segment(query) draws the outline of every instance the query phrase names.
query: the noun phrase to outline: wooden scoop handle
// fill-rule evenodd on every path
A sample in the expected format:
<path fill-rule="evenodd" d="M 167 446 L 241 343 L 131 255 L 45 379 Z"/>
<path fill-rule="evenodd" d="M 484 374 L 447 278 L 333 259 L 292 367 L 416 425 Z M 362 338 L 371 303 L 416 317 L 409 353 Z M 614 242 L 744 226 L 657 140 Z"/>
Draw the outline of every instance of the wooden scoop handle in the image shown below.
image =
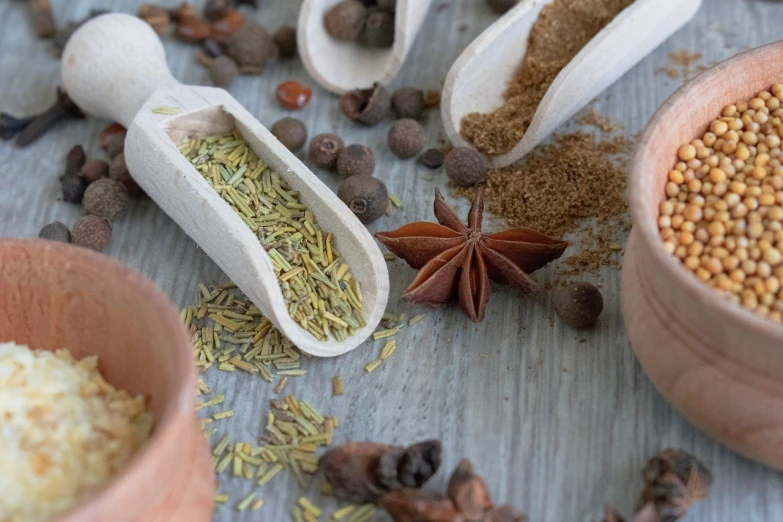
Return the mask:
<path fill-rule="evenodd" d="M 126 14 L 107 14 L 95 18 L 83 25 L 70 39 L 64 50 L 61 67 L 64 86 L 69 95 L 80 108 L 91 115 L 119 122 L 127 128 L 146 100 L 160 87 L 178 84 L 169 70 L 161 41 L 149 24 L 134 16 Z"/>

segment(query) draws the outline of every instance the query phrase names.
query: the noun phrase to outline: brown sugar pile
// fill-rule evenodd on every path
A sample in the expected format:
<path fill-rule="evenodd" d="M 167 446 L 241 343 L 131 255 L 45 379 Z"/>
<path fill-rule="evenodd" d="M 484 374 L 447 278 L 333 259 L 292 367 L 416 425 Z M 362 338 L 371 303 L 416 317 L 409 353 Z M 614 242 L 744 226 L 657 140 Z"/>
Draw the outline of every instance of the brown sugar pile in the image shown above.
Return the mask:
<path fill-rule="evenodd" d="M 517 77 L 510 83 L 504 95 L 505 104 L 490 114 L 471 113 L 464 117 L 461 123 L 461 132 L 464 138 L 473 143 L 476 148 L 489 155 L 497 155 L 509 152 L 525 133 L 540 103 L 548 89 L 562 69 L 576 56 L 583 47 L 624 9 L 634 0 L 557 0 L 543 8 L 529 35 L 528 48 Z"/>

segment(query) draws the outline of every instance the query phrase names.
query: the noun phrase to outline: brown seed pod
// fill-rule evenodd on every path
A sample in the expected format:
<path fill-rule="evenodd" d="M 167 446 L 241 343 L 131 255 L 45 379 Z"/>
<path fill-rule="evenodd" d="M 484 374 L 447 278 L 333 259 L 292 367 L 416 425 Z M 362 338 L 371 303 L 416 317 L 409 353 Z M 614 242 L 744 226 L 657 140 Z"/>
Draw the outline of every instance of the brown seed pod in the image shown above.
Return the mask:
<path fill-rule="evenodd" d="M 89 184 L 90 184 L 100 179 L 108 177 L 110 168 L 109 164 L 105 161 L 101 160 L 90 160 L 85 163 L 80 170 L 80 176 Z"/>
<path fill-rule="evenodd" d="M 501 14 L 505 13 L 515 6 L 518 2 L 518 0 L 486 0 L 486 2 L 491 9 L 496 13 Z"/>
<path fill-rule="evenodd" d="M 391 127 L 388 134 L 388 144 L 391 150 L 398 158 L 407 159 L 414 157 L 422 150 L 426 141 L 425 133 L 423 128 L 416 120 L 410 119 L 399 119 Z"/>
<path fill-rule="evenodd" d="M 129 202 L 129 197 L 127 188 L 119 181 L 107 178 L 98 180 L 88 186 L 83 199 L 82 204 L 84 209 L 87 213 L 108 219 L 109 221 L 113 221 L 127 209 Z"/>
<path fill-rule="evenodd" d="M 240 67 L 245 66 L 250 66 L 259 67 L 263 66 L 272 59 L 277 56 L 278 52 L 277 47 L 273 39 L 265 29 L 256 23 L 248 21 L 241 26 L 237 31 L 228 46 L 227 53 L 237 62 Z"/>
<path fill-rule="evenodd" d="M 391 106 L 391 98 L 384 86 L 377 83 L 370 89 L 361 89 L 352 91 L 342 96 L 340 100 L 340 106 L 343 113 L 350 119 L 371 126 L 383 121 L 388 116 Z"/>
<path fill-rule="evenodd" d="M 565 323 L 574 328 L 583 328 L 593 325 L 601 314 L 603 307 L 603 300 L 600 290 L 592 284 L 584 282 L 576 282 L 568 285 L 559 287 L 555 290 L 554 299 L 554 307 L 557 314 Z"/>
<path fill-rule="evenodd" d="M 124 151 L 124 143 L 127 131 L 123 126 L 117 123 L 115 123 L 103 129 L 99 136 L 99 142 L 100 146 L 108 156 L 110 160 L 116 157 L 116 156 Z"/>
<path fill-rule="evenodd" d="M 333 38 L 338 40 L 351 41 L 356 40 L 361 36 L 367 14 L 367 9 L 362 2 L 355 0 L 343 0 L 327 11 L 324 17 L 324 23 L 327 33 Z"/>
<path fill-rule="evenodd" d="M 76 145 L 70 149 L 66 156 L 65 167 L 65 171 L 61 179 L 68 176 L 75 176 L 79 174 L 80 170 L 86 161 L 86 155 L 82 145 Z"/>
<path fill-rule="evenodd" d="M 375 159 L 374 154 L 371 149 L 359 144 L 353 144 L 348 146 L 338 154 L 337 165 L 337 170 L 340 175 L 345 178 L 356 176 L 371 176 L 375 168 Z"/>
<path fill-rule="evenodd" d="M 133 197 L 140 197 L 144 195 L 144 191 L 132 178 L 126 165 L 124 153 L 119 153 L 112 161 L 110 165 L 110 171 L 109 176 L 111 179 L 115 179 L 123 183 L 126 187 L 130 196 Z"/>
<path fill-rule="evenodd" d="M 374 48 L 388 48 L 393 46 L 395 35 L 395 17 L 394 12 L 377 8 L 377 7 L 368 9 L 364 28 L 359 38 L 358 42 L 365 47 Z"/>
<path fill-rule="evenodd" d="M 387 188 L 381 181 L 370 176 L 352 176 L 342 181 L 339 185 L 337 195 L 365 225 L 371 223 L 383 216 L 389 205 Z"/>
<path fill-rule="evenodd" d="M 451 501 L 443 494 L 431 491 L 425 491 L 414 489 L 402 489 L 385 494 L 380 500 L 380 504 L 387 512 L 394 522 L 464 522 L 465 520 Z"/>
<path fill-rule="evenodd" d="M 343 140 L 337 135 L 326 133 L 315 136 L 311 141 L 308 155 L 310 160 L 318 167 L 329 170 L 336 170 L 338 157 L 345 147 Z"/>
<path fill-rule="evenodd" d="M 467 522 L 481 522 L 484 516 L 492 507 L 492 500 L 486 484 L 482 478 L 475 473 L 472 463 L 465 458 L 458 465 L 452 474 L 448 486 L 447 494 L 457 509 L 464 517 Z"/>
<path fill-rule="evenodd" d="M 108 245 L 111 239 L 112 231 L 112 227 L 109 221 L 104 218 L 88 214 L 79 219 L 74 226 L 72 233 L 72 240 L 75 245 L 98 251 L 104 250 Z"/>
<path fill-rule="evenodd" d="M 422 117 L 426 108 L 425 104 L 424 91 L 413 87 L 403 87 L 394 91 L 391 98 L 391 104 L 392 108 L 395 113 L 397 118 L 408 118 L 418 120 Z"/>
<path fill-rule="evenodd" d="M 694 503 L 703 499 L 708 495 L 712 480 L 712 475 L 703 463 L 691 454 L 679 449 L 667 449 L 652 457 L 642 472 L 644 483 L 639 505 L 653 503 L 661 522 L 675 522 L 684 516 Z"/>
<path fill-rule="evenodd" d="M 81 203 L 88 183 L 80 175 L 67 175 L 60 179 L 62 194 L 62 198 L 65 202 L 77 204 Z"/>
<path fill-rule="evenodd" d="M 425 151 L 419 158 L 420 163 L 428 168 L 433 169 L 438 168 L 443 165 L 444 161 L 444 157 L 443 153 L 439 150 L 435 148 L 430 148 Z"/>
<path fill-rule="evenodd" d="M 448 177 L 456 184 L 462 186 L 473 186 L 483 180 L 488 166 L 487 162 L 483 155 L 477 151 L 469 147 L 454 147 L 447 155 L 445 159 L 445 167 Z"/>
<path fill-rule="evenodd" d="M 305 125 L 300 119 L 286 117 L 279 120 L 272 125 L 270 132 L 287 148 L 294 153 L 301 148 L 306 141 L 308 133 Z"/>
<path fill-rule="evenodd" d="M 39 233 L 38 237 L 46 240 L 63 242 L 67 243 L 71 243 L 71 234 L 67 226 L 60 222 L 53 222 L 43 227 Z"/>
<path fill-rule="evenodd" d="M 281 26 L 274 33 L 273 38 L 278 47 L 279 55 L 286 58 L 297 56 L 297 40 L 295 27 L 289 26 Z"/>
<path fill-rule="evenodd" d="M 215 86 L 222 87 L 229 87 L 235 80 L 240 73 L 239 68 L 233 59 L 225 55 L 221 55 L 212 60 L 208 67 L 211 80 Z"/>

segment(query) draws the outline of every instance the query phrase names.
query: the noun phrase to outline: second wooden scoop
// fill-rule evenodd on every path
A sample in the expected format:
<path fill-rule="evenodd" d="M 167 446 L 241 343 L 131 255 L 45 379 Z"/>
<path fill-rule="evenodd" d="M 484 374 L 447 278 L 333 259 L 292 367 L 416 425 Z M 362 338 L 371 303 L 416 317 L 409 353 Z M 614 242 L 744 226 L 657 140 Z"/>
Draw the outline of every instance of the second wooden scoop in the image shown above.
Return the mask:
<path fill-rule="evenodd" d="M 128 128 L 125 146 L 126 163 L 134 179 L 159 206 L 180 225 L 279 329 L 301 350 L 316 356 L 336 356 L 351 350 L 368 338 L 381 319 L 388 297 L 388 272 L 382 253 L 369 233 L 348 208 L 260 123 L 223 89 L 187 86 L 177 82 L 168 69 L 162 44 L 150 26 L 136 17 L 124 14 L 108 14 L 96 18 L 82 26 L 71 38 L 63 53 L 62 72 L 65 89 L 81 109 L 92 115 L 117 121 Z M 289 316 L 270 258 L 251 230 L 177 149 L 177 145 L 188 139 L 226 132 L 236 128 L 260 158 L 296 190 L 325 232 L 331 232 L 337 247 L 359 283 L 363 296 L 365 326 L 343 342 L 332 339 L 318 342 Z M 160 107 L 176 108 L 176 114 L 158 114 L 153 110 Z"/>
<path fill-rule="evenodd" d="M 589 42 L 558 75 L 542 100 L 523 138 L 507 153 L 490 158 L 494 166 L 499 167 L 511 164 L 522 158 L 593 99 L 691 19 L 699 9 L 702 0 L 637 0 L 620 13 Z M 515 77 L 527 50 L 528 36 L 541 11 L 555 0 L 522 0 L 517 6 L 483 32 L 460 56 L 449 71 L 444 87 L 441 108 L 445 130 L 454 145 L 471 146 L 460 134 L 461 121 L 464 116 L 472 112 L 488 113 L 502 106 L 507 83 Z"/>

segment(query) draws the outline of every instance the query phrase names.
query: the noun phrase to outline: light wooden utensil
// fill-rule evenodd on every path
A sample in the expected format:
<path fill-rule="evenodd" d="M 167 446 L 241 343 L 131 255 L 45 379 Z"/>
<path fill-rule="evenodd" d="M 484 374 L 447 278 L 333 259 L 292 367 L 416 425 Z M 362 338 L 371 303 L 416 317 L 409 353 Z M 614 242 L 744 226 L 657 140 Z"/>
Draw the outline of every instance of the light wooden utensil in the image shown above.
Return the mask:
<path fill-rule="evenodd" d="M 66 348 L 77 358 L 98 354 L 100 373 L 115 387 L 148 397 L 148 408 L 154 419 L 153 436 L 109 483 L 83 504 L 58 518 L 56 522 L 207 522 L 211 520 L 215 485 L 209 449 L 194 411 L 195 403 L 196 373 L 191 342 L 175 307 L 153 283 L 117 261 L 86 249 L 57 242 L 0 238 L 0 335 L 0 343 L 12 341 L 36 349 L 54 350 Z"/>
<path fill-rule="evenodd" d="M 168 70 L 161 42 L 150 26 L 136 17 L 124 14 L 109 14 L 95 18 L 80 28 L 72 37 L 63 53 L 62 72 L 65 88 L 77 104 L 87 113 L 119 122 L 128 128 L 124 154 L 130 173 L 147 194 L 190 235 L 272 322 L 301 350 L 316 356 L 336 356 L 351 350 L 368 338 L 381 319 L 388 297 L 388 271 L 382 253 L 369 233 L 349 209 L 259 122 L 223 89 L 187 86 L 177 82 Z M 237 128 L 258 156 L 300 193 L 302 203 L 311 210 L 324 231 L 332 233 L 336 244 L 361 286 L 367 325 L 343 342 L 335 340 L 317 341 L 289 316 L 269 257 L 251 230 L 192 166 L 176 147 L 186 139 L 227 131 Z M 152 112 L 161 106 L 177 109 L 175 115 Z"/>
<path fill-rule="evenodd" d="M 548 90 L 523 138 L 507 153 L 489 158 L 494 166 L 500 167 L 512 164 L 527 154 L 559 127 L 692 18 L 700 7 L 701 0 L 636 0 L 589 42 L 560 73 Z M 444 125 L 448 136 L 454 145 L 471 146 L 460 134 L 461 120 L 467 114 L 475 112 L 488 113 L 502 106 L 504 93 L 508 84 L 516 75 L 527 50 L 528 36 L 542 9 L 554 0 L 522 0 L 519 4 L 486 30 L 468 46 L 449 71 L 444 87 L 441 108 Z"/>
<path fill-rule="evenodd" d="M 657 224 L 660 203 L 665 199 L 665 185 L 680 146 L 704 134 L 726 105 L 749 100 L 780 81 L 783 68 L 783 41 L 738 55 L 701 75 L 677 91 L 656 113 L 640 139 L 631 165 L 629 195 L 633 226 L 623 263 L 621 292 L 624 322 L 638 359 L 661 394 L 696 425 L 727 446 L 755 460 L 783 470 L 783 328 L 724 299 L 685 268 L 680 261 L 665 251 Z"/>
<path fill-rule="evenodd" d="M 300 12 L 297 31 L 299 54 L 309 74 L 323 87 L 334 93 L 342 94 L 353 89 L 368 88 L 375 82 L 385 85 L 392 81 L 400 70 L 421 26 L 433 0 L 398 0 L 396 5 L 395 30 L 395 38 L 393 46 L 387 49 L 368 49 L 356 43 L 336 40 L 327 33 L 324 24 L 324 14 L 341 0 L 304 0 Z"/>

